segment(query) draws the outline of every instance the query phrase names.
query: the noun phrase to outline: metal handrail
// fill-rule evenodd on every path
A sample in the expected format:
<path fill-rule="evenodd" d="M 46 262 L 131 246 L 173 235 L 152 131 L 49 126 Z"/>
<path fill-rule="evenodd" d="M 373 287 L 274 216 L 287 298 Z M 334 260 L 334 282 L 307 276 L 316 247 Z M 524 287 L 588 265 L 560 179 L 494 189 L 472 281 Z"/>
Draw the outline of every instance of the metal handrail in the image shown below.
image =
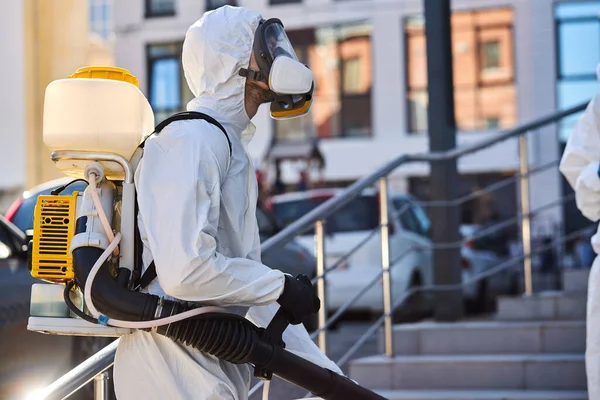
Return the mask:
<path fill-rule="evenodd" d="M 344 302 L 336 312 L 326 321 L 325 325 L 311 333 L 311 338 L 315 338 L 319 332 L 327 329 L 337 321 L 341 316 L 347 310 L 370 289 L 371 289 L 383 274 L 383 270 L 380 270 L 376 275 L 353 296 Z M 464 240 L 456 243 L 425 245 L 412 245 L 402 254 L 391 262 L 391 266 L 393 267 L 412 251 L 417 250 L 456 247 L 463 245 L 468 240 Z M 533 216 L 545 210 L 564 203 L 574 198 L 573 194 L 540 207 L 528 215 Z M 516 217 L 489 227 L 481 231 L 492 231 L 499 228 L 497 226 L 507 224 L 511 225 L 517 222 Z M 487 233 L 478 233 L 469 239 L 484 237 Z M 513 264 L 520 259 L 517 257 L 509 260 Z M 530 254 L 536 254 L 542 250 L 537 249 Z M 586 229 L 579 231 L 575 231 L 578 235 Z M 499 265 L 505 265 L 506 260 Z"/>
<path fill-rule="evenodd" d="M 512 267 L 518 262 L 524 260 L 527 256 L 531 256 L 550 249 L 554 245 L 550 244 L 541 246 L 528 255 L 523 254 L 509 259 L 486 271 L 476 275 L 461 283 L 456 285 L 433 285 L 410 288 L 404 292 L 402 296 L 394 302 L 393 310 L 397 309 L 407 300 L 416 293 L 423 292 L 440 291 L 462 289 L 467 286 L 471 285 Z M 337 366 L 343 366 L 350 358 L 381 326 L 385 318 L 389 316 L 384 313 L 364 332 L 348 350 L 345 354 L 336 361 Z M 578 230 L 562 238 L 561 241 L 564 242 L 577 237 L 587 230 L 589 226 Z M 260 381 L 249 391 L 249 396 L 255 393 L 262 386 L 264 382 Z M 377 276 L 380 277 L 383 272 L 381 269 Z M 372 285 L 367 285 L 364 290 L 368 289 Z M 310 337 L 314 338 L 315 332 Z M 335 319 L 332 316 L 331 320 Z"/>
<path fill-rule="evenodd" d="M 442 291 L 455 290 L 460 289 L 501 272 L 513 266 L 516 262 L 523 261 L 525 258 L 552 248 L 553 244 L 549 244 L 541 246 L 535 251 L 529 254 L 523 254 L 512 258 L 503 262 L 487 271 L 481 273 L 460 284 L 454 285 L 438 285 L 424 286 L 413 288 L 405 292 L 403 296 L 398 299 L 394 304 L 394 309 L 398 307 L 412 295 L 419 292 Z M 367 337 L 361 342 L 362 336 L 355 343 L 338 361 L 338 365 L 343 365 L 360 346 L 359 343 L 364 343 L 372 335 L 363 334 Z M 560 241 L 564 242 L 577 237 L 590 227 L 586 227 L 563 237 Z M 376 329 L 380 327 L 384 318 L 389 316 L 385 314 L 376 321 L 371 328 Z"/>
<path fill-rule="evenodd" d="M 515 137 L 524 138 L 524 134 L 583 110 L 587 107 L 588 101 L 579 105 L 523 125 L 513 130 L 503 132 L 477 143 L 457 148 L 447 151 L 399 156 L 365 177 L 361 178 L 334 197 L 311 211 L 266 241 L 262 247 L 263 253 L 285 244 L 298 235 L 310 229 L 313 225 L 317 225 L 318 238 L 317 257 L 319 269 L 318 275 L 323 275 L 325 271 L 323 240 L 324 233 L 323 220 L 361 194 L 363 190 L 378 182 L 384 194 L 387 190 L 387 176 L 401 165 L 411 162 L 431 162 L 455 159 L 478 151 Z M 81 387 L 112 364 L 117 345 L 115 341 L 46 389 L 51 389 L 51 395 L 65 397 L 72 393 L 71 389 Z M 379 323 L 369 335 L 370 336 L 381 324 L 385 322 L 386 334 L 385 352 L 389 355 L 393 355 L 393 345 L 391 339 L 391 314 L 397 305 L 390 306 L 389 251 L 385 247 L 382 240 L 382 259 L 384 263 L 382 273 L 384 277 L 384 315 L 380 318 Z M 529 173 L 526 154 L 526 140 L 519 140 L 519 146 L 521 161 L 521 183 L 523 188 L 523 181 Z M 383 239 L 388 234 L 387 212 L 382 212 L 380 224 Z M 444 289 L 428 287 L 428 290 L 456 290 L 474 281 L 467 282 Z M 326 306 L 320 309 L 319 321 L 321 327 L 325 324 L 323 318 Z M 325 342 L 324 330 L 317 334 L 323 350 Z M 531 261 L 531 252 L 528 248 L 520 258 Z M 318 282 L 320 292 L 324 292 L 324 277 L 319 277 Z M 531 285 L 531 277 L 526 273 L 526 285 Z M 527 213 L 521 216 L 529 222 L 529 209 Z M 350 350 L 358 348 L 360 339 Z M 70 383 L 66 383 L 65 378 L 68 374 Z M 403 298 L 412 293 L 409 289 Z M 515 260 L 510 260 L 510 265 L 514 265 Z M 523 162 L 524 158 L 526 163 L 524 170 Z M 386 253 L 388 257 L 386 266 Z"/>
<path fill-rule="evenodd" d="M 50 399 L 64 399 L 70 396 L 91 381 L 99 374 L 110 368 L 113 364 L 118 344 L 121 339 L 117 339 L 83 362 L 44 389 L 43 392 L 38 394 L 39 398 Z"/>
<path fill-rule="evenodd" d="M 311 338 L 315 338 L 319 332 L 327 329 L 339 319 L 343 313 L 347 310 L 370 289 L 371 289 L 383 274 L 383 270 L 379 270 L 377 274 L 353 296 L 344 302 L 340 307 L 327 321 L 323 326 L 311 333 Z M 412 245 L 402 254 L 391 262 L 392 267 L 399 263 L 405 257 L 413 251 L 418 250 L 423 250 L 440 248 L 457 247 L 463 244 L 467 240 L 448 244 Z M 574 195 L 569 195 L 550 203 L 543 205 L 534 211 L 530 212 L 529 217 L 533 216 L 545 210 L 565 203 L 565 202 L 573 199 Z M 508 263 L 507 266 L 513 265 L 521 256 L 502 261 L 498 266 L 502 266 Z M 504 221 L 485 229 L 485 231 L 497 229 L 498 225 L 503 225 L 507 222 Z M 585 231 L 588 227 L 570 234 L 568 237 L 575 237 Z M 531 252 L 532 255 L 543 251 L 545 247 L 541 246 L 542 250 L 538 249 Z M 518 222 L 513 219 L 506 220 L 512 224 Z M 486 236 L 479 233 L 471 238 Z M 487 274 L 481 274 L 484 278 L 488 276 Z M 565 238 L 561 238 L 561 241 L 565 241 Z M 489 271 L 495 270 L 496 266 Z M 431 286 L 435 288 L 439 286 Z M 470 284 L 469 282 L 463 285 Z"/>

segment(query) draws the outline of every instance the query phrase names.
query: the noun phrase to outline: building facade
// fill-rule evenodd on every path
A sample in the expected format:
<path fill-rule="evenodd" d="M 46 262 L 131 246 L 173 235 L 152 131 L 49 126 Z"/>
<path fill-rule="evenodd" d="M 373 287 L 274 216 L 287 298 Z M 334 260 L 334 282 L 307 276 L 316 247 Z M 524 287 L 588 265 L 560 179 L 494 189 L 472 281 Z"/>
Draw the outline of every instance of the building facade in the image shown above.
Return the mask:
<path fill-rule="evenodd" d="M 347 184 L 401 154 L 427 152 L 427 73 L 422 0 L 132 0 L 120 5 L 115 14 L 116 34 L 115 52 L 118 65 L 132 70 L 138 77 L 156 112 L 157 121 L 184 108 L 191 97 L 183 76 L 180 57 L 181 45 L 187 28 L 206 11 L 226 4 L 243 6 L 258 10 L 265 18 L 276 17 L 281 19 L 300 59 L 310 66 L 316 76 L 313 108 L 308 116 L 288 121 L 272 121 L 263 106 L 254 120 L 259 132 L 249 148 L 258 166 L 278 153 L 293 157 L 295 151 L 302 152 L 316 139 L 325 162 L 321 177 L 328 186 Z M 600 1 L 502 0 L 452 0 L 452 45 L 458 146 L 466 145 L 590 98 L 597 89 L 595 69 L 600 57 L 598 12 Z M 465 193 L 513 175 L 519 166 L 518 142 L 510 140 L 460 160 L 461 192 Z M 540 165 L 557 159 L 573 119 L 556 128 L 545 128 L 530 137 L 530 166 Z M 428 167 L 422 163 L 399 168 L 390 180 L 395 190 L 408 190 L 426 199 Z M 532 209 L 557 199 L 562 194 L 561 178 L 555 169 L 534 176 L 531 183 Z M 498 213 L 512 215 L 516 212 L 516 184 L 491 200 Z M 301 163 L 292 160 L 281 163 L 282 179 L 291 184 L 297 180 L 302 167 Z M 563 220 L 562 209 L 556 208 L 544 213 L 545 227 Z M 477 220 L 477 216 L 472 213 L 462 220 Z"/>
<path fill-rule="evenodd" d="M 0 46 L 9 61 L 4 63 L 0 83 L 5 90 L 1 99 L 0 116 L 3 122 L 0 132 L 0 146 L 3 155 L 0 159 L 0 212 L 4 210 L 22 191 L 35 185 L 62 175 L 50 160 L 50 154 L 43 142 L 42 131 L 44 94 L 46 86 L 53 80 L 66 77 L 80 67 L 91 64 L 113 65 L 112 36 L 112 17 L 109 0 L 63 0 L 59 1 L 25 0 L 21 1 L 3 1 L 0 19 L 2 37 L 11 39 L 3 40 Z"/>

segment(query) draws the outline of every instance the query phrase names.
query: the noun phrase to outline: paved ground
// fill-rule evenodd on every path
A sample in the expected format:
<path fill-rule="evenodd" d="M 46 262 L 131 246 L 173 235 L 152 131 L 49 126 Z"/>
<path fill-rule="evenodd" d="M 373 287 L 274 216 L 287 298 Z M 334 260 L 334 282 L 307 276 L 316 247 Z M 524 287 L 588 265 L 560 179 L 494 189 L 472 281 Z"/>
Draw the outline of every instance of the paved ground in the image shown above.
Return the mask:
<path fill-rule="evenodd" d="M 339 325 L 337 330 L 329 332 L 328 337 L 328 354 L 331 359 L 337 362 L 365 331 L 370 327 L 371 323 L 361 322 L 344 322 Z M 276 400 L 290 400 L 303 398 L 308 393 L 304 390 L 277 378 L 274 378 L 271 384 L 270 394 L 269 399 Z M 377 354 L 377 343 L 374 335 L 353 357 L 359 357 L 369 355 Z M 252 400 L 262 400 L 262 389 L 249 398 Z M 347 364 L 341 368 L 347 373 L 348 371 Z M 259 381 L 255 380 L 252 385 Z"/>

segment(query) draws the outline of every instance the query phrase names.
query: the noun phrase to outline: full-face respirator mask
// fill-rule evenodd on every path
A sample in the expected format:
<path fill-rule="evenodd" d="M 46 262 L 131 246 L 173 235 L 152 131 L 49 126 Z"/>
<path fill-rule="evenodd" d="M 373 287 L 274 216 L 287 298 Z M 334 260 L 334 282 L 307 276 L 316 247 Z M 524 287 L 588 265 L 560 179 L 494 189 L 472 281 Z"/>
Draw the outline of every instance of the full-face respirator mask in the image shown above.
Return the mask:
<path fill-rule="evenodd" d="M 241 68 L 238 74 L 244 77 L 266 83 L 275 95 L 270 108 L 271 117 L 275 119 L 289 119 L 304 115 L 309 112 L 312 102 L 312 95 L 314 88 L 313 72 L 299 61 L 293 48 L 285 32 L 282 22 L 278 19 L 273 18 L 266 20 L 261 20 L 255 34 L 253 49 L 256 61 L 259 67 L 259 72 L 248 68 Z"/>

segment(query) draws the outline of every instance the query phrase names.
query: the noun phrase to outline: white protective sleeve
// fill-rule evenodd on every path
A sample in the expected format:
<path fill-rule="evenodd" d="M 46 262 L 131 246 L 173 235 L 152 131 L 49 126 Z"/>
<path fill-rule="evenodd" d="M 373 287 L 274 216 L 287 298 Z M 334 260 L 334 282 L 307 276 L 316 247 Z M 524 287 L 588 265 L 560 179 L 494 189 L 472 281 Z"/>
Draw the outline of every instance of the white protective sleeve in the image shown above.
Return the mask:
<path fill-rule="evenodd" d="M 221 198 L 220 182 L 224 179 L 229 156 L 229 148 L 219 129 L 202 121 L 186 121 L 170 125 L 160 135 L 146 142 L 144 157 L 138 171 L 136 182 L 140 215 L 146 229 L 148 241 L 155 263 L 159 284 L 167 295 L 183 300 L 223 306 L 245 306 L 266 305 L 274 302 L 279 298 L 284 286 L 284 273 L 247 258 L 228 258 L 217 251 L 218 228 Z M 233 195 L 245 197 L 245 187 L 240 187 L 240 192 Z M 254 237 L 242 238 L 249 241 L 249 249 L 255 241 Z M 198 126 L 202 127 L 202 132 L 198 132 Z"/>
<path fill-rule="evenodd" d="M 598 170 L 600 162 L 600 99 L 597 94 L 589 104 L 584 113 L 577 123 L 570 135 L 560 163 L 560 170 L 575 192 L 577 206 L 584 216 L 592 221 L 600 220 L 600 179 L 598 175 Z"/>

